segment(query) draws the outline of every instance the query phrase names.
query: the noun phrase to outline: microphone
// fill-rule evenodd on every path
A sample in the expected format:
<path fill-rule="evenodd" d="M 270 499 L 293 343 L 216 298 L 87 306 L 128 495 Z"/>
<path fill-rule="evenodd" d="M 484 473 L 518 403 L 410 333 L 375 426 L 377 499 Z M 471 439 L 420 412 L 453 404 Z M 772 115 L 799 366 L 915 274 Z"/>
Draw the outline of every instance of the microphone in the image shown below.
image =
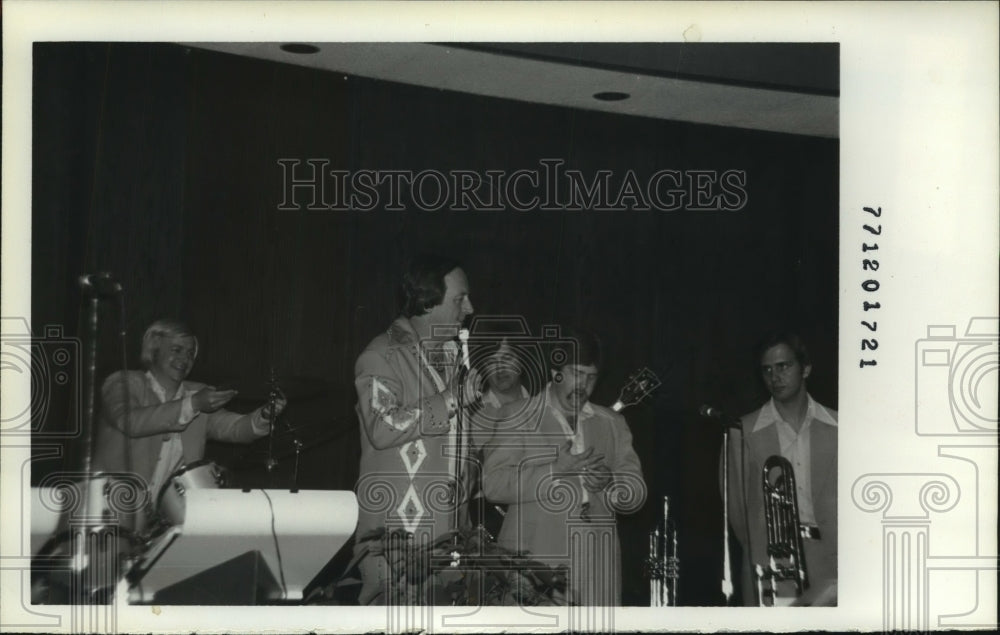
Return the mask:
<path fill-rule="evenodd" d="M 471 371 L 470 358 L 468 344 L 468 340 L 470 335 L 469 330 L 464 328 L 459 330 L 458 337 L 461 345 L 462 359 L 464 365 L 467 371 Z"/>
<path fill-rule="evenodd" d="M 110 273 L 105 271 L 92 274 L 82 274 L 78 279 L 78 283 L 82 291 L 86 293 L 93 293 L 97 295 L 115 295 L 121 292 L 122 288 L 121 284 L 115 281 Z"/>
<path fill-rule="evenodd" d="M 708 405 L 702 405 L 699 410 L 700 415 L 707 418 L 720 419 L 724 418 L 725 415 L 721 409 Z"/>
<path fill-rule="evenodd" d="M 699 408 L 699 414 L 703 417 L 715 420 L 728 427 L 738 428 L 740 427 L 738 419 L 733 419 L 727 415 L 719 408 L 705 404 Z"/>

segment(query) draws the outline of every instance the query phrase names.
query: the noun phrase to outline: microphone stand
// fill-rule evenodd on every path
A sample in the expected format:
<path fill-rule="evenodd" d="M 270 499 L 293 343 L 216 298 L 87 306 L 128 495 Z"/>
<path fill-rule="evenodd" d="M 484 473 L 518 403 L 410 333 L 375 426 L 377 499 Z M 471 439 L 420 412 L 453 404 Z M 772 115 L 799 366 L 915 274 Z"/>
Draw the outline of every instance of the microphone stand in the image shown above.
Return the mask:
<path fill-rule="evenodd" d="M 721 584 L 722 592 L 726 599 L 726 605 L 729 605 L 733 591 L 733 585 L 731 577 L 731 564 L 729 542 L 728 501 L 728 472 L 729 446 L 728 442 L 729 428 L 723 421 L 723 482 L 722 486 L 723 492 L 723 552 L 724 556 L 723 573 Z"/>
<path fill-rule="evenodd" d="M 456 433 L 457 447 L 455 455 L 456 466 L 455 471 L 455 479 L 453 493 L 452 528 L 455 533 L 455 545 L 459 543 L 459 531 L 462 523 L 460 518 L 462 474 L 466 451 L 465 440 L 464 410 L 465 404 L 465 384 L 467 377 L 468 369 L 460 362 L 458 368 L 458 388 L 456 398 L 457 409 L 456 414 Z"/>
<path fill-rule="evenodd" d="M 721 584 L 721 589 L 728 607 L 733 594 L 733 584 L 731 574 L 731 560 L 729 542 L 729 524 L 728 517 L 729 513 L 728 500 L 729 489 L 728 485 L 729 475 L 729 431 L 731 427 L 740 428 L 740 419 L 731 419 L 718 410 L 709 406 L 703 406 L 700 411 L 701 416 L 717 421 L 721 425 L 723 434 L 722 447 L 722 481 L 723 503 L 723 568 Z"/>
<path fill-rule="evenodd" d="M 278 383 L 273 366 L 270 370 L 268 403 L 267 407 L 270 414 L 269 425 L 268 456 L 265 466 L 269 476 L 269 485 L 273 487 L 273 473 L 279 463 L 274 454 L 274 440 L 278 419 L 281 418 L 291 438 L 294 450 L 294 458 L 291 491 L 298 491 L 297 482 L 301 450 L 305 446 L 295 433 L 295 429 L 283 415 L 276 414 L 276 401 L 279 395 L 283 394 Z"/>
<path fill-rule="evenodd" d="M 94 293 L 89 298 L 88 309 L 90 345 L 87 349 L 86 372 L 85 378 L 86 394 L 85 408 L 83 415 L 83 434 L 84 452 L 82 472 L 86 481 L 81 493 L 82 508 L 88 520 L 88 526 L 94 521 L 89 516 L 92 474 L 96 377 L 97 350 L 98 310 L 99 297 Z M 74 559 L 78 564 L 86 559 L 84 555 L 80 560 Z"/>
<path fill-rule="evenodd" d="M 275 418 L 277 391 L 277 382 L 273 366 L 270 370 L 268 403 L 265 412 L 268 412 L 270 416 L 268 419 L 269 428 L 268 435 L 268 453 L 265 465 L 268 476 L 268 482 L 269 486 L 273 487 L 273 473 L 278 464 L 273 452 L 275 431 Z"/>
<path fill-rule="evenodd" d="M 297 483 L 300 455 L 301 451 L 303 447 L 303 443 L 298 439 L 290 425 L 289 426 L 286 421 L 286 426 L 287 426 L 291 435 L 295 453 L 293 470 L 292 491 L 297 491 L 298 489 Z"/>
<path fill-rule="evenodd" d="M 97 560 L 98 572 L 88 571 L 91 566 L 91 551 L 102 539 L 92 539 L 89 534 L 99 532 L 104 524 L 103 505 L 96 506 L 102 516 L 91 515 L 94 497 L 104 493 L 92 491 L 97 481 L 93 478 L 94 430 L 97 383 L 96 379 L 98 330 L 100 291 L 84 278 L 79 279 L 82 289 L 89 294 L 86 326 L 89 330 L 90 341 L 86 351 L 86 365 L 84 384 L 86 390 L 83 417 L 83 461 L 82 472 L 84 481 L 80 494 L 80 507 L 83 511 L 83 525 L 79 528 L 70 516 L 69 523 L 71 542 L 70 550 L 72 555 L 71 575 L 81 577 L 70 585 L 80 594 L 73 599 L 90 602 L 90 596 L 99 589 L 89 586 L 96 580 L 113 576 L 117 580 L 119 572 L 107 570 L 117 565 L 117 558 L 102 558 L 100 553 L 94 554 Z M 110 274 L 102 273 L 103 277 L 110 281 Z"/>
<path fill-rule="evenodd" d="M 132 439 L 130 388 L 128 378 L 126 315 L 124 292 L 118 292 L 120 329 L 119 333 L 122 365 L 121 370 L 121 390 L 124 406 L 124 430 L 128 440 Z M 147 486 L 144 490 L 147 497 L 144 507 L 145 517 L 140 518 L 139 510 L 127 512 L 125 516 L 125 526 L 132 529 L 137 537 L 143 535 L 153 518 L 153 495 Z M 125 470 L 127 474 L 134 474 L 134 469 L 131 442 L 125 442 Z M 135 559 L 137 547 L 136 540 L 131 546 L 130 556 Z"/>
<path fill-rule="evenodd" d="M 304 446 L 303 442 L 299 439 L 295 432 L 295 428 L 290 423 L 286 416 L 281 415 L 281 418 L 291 438 L 294 451 L 294 457 L 292 483 L 291 491 L 298 491 L 297 483 L 299 464 L 301 451 Z"/>

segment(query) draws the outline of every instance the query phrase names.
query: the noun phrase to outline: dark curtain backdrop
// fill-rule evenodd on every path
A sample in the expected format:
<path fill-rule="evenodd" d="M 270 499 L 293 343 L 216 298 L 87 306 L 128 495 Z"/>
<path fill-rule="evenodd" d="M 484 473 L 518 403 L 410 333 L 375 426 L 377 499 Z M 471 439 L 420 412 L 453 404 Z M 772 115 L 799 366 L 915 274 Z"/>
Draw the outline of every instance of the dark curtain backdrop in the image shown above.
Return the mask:
<path fill-rule="evenodd" d="M 77 275 L 111 270 L 124 284 L 125 312 L 110 300 L 100 303 L 99 378 L 123 363 L 117 334 L 124 326 L 130 366 L 138 367 L 138 341 L 149 322 L 167 314 L 189 321 L 202 342 L 194 379 L 250 386 L 233 408 L 254 408 L 270 369 L 288 382 L 293 398 L 287 415 L 306 444 L 299 460 L 299 487 L 349 489 L 357 475 L 358 432 L 353 413 L 353 361 L 361 350 L 396 314 L 399 275 L 409 255 L 423 251 L 444 251 L 464 261 L 477 314 L 522 314 L 536 335 L 543 325 L 569 321 L 586 323 L 603 337 L 607 361 L 593 401 L 610 404 L 630 371 L 649 366 L 664 382 L 652 399 L 626 411 L 649 485 L 649 505 L 622 521 L 627 602 L 646 604 L 640 561 L 663 494 L 673 498 L 683 556 L 682 604 L 717 604 L 722 515 L 715 474 L 721 433 L 695 415 L 702 402 L 743 414 L 765 400 L 751 353 L 754 342 L 771 327 L 794 326 L 808 339 L 815 360 L 810 392 L 825 405 L 837 407 L 838 141 L 577 111 L 383 82 L 165 44 L 38 43 L 34 53 L 32 327 L 37 335 L 50 325 L 62 325 L 65 336 L 83 338 Z M 601 169 L 647 177 L 659 169 L 746 170 L 748 199 L 743 210 L 726 212 L 680 211 L 279 211 L 283 196 L 281 159 L 328 158 L 331 169 L 539 170 L 539 159 L 556 158 L 589 176 Z M 80 414 L 65 392 L 57 392 L 35 425 L 40 440 L 66 448 L 61 457 L 36 461 L 31 478 L 77 466 L 81 453 L 73 433 Z M 262 476 L 263 441 L 248 448 L 211 447 L 210 452 L 248 482 L 291 478 L 290 439 L 284 438 L 280 473 Z"/>

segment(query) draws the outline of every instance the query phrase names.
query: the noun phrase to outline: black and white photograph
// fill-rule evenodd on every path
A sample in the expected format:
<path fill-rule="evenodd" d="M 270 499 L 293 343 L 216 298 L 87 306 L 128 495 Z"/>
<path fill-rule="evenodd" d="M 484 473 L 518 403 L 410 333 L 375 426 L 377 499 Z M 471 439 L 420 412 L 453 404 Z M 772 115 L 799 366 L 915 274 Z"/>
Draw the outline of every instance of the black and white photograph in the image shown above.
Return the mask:
<path fill-rule="evenodd" d="M 359 572 L 332 565 L 309 598 L 351 602 L 343 574 L 367 582 L 370 534 L 425 530 L 429 555 L 454 551 L 446 532 L 474 529 L 480 519 L 431 497 L 444 495 L 500 516 L 481 539 L 553 564 L 531 588 L 531 602 L 583 601 L 598 605 L 723 605 L 723 523 L 718 470 L 723 428 L 751 411 L 731 472 L 734 602 L 753 605 L 749 553 L 767 566 L 767 549 L 788 549 L 788 566 L 801 566 L 807 541 L 767 544 L 760 472 L 768 450 L 752 447 L 758 435 L 778 456 L 778 422 L 812 431 L 830 429 L 820 466 L 797 479 L 813 483 L 808 527 L 823 528 L 834 567 L 812 580 L 835 582 L 838 223 L 837 46 L 828 44 L 267 44 L 37 43 L 34 55 L 34 182 L 32 272 L 33 332 L 57 323 L 67 339 L 97 344 L 95 384 L 78 390 L 97 393 L 90 449 L 74 447 L 32 463 L 32 483 L 91 464 L 90 479 L 106 472 L 138 476 L 152 515 L 175 515 L 171 481 L 225 470 L 230 488 L 357 491 L 359 509 L 329 512 L 360 517 L 352 544 Z M 634 502 L 600 510 L 603 540 L 624 544 L 620 556 L 595 551 L 593 572 L 615 588 L 566 588 L 557 566 L 570 563 L 569 537 L 548 545 L 533 533 L 565 534 L 575 510 L 530 509 L 546 502 L 515 481 L 554 464 L 573 475 L 591 464 L 556 456 L 568 439 L 608 474 L 600 489 L 576 483 L 564 496 L 601 499 L 616 482 Z M 470 328 L 476 375 L 462 401 L 463 429 L 455 432 L 434 397 L 448 390 L 462 358 L 441 347 Z M 289 600 L 280 584 L 269 589 L 240 574 L 250 588 L 225 598 L 221 581 L 185 595 L 194 604 Z M 517 600 L 487 580 L 485 589 L 444 590 L 426 599 L 451 605 L 453 594 Z M 48 404 L 39 435 L 55 435 L 78 404 Z M 636 370 L 649 376 L 620 416 L 607 414 Z M 463 558 L 489 557 L 478 536 L 458 535 Z M 494 386 L 501 344 L 517 386 Z M 502 415 L 489 409 L 535 397 L 542 407 Z M 522 427 L 540 435 L 537 451 L 515 454 L 509 443 L 526 441 Z M 139 526 L 138 561 L 162 530 Z M 442 494 L 458 454 L 462 492 Z M 547 411 L 579 415 L 567 435 Z M 650 598 L 650 573 L 677 597 Z M 821 462 L 806 436 L 800 470 Z M 168 588 L 137 591 L 141 599 L 163 604 Z M 764 337 L 774 337 L 775 360 L 754 351 Z M 552 383 L 567 365 L 591 374 Z M 365 589 L 362 601 L 389 601 L 385 589 Z M 670 536 L 650 544 L 665 515 Z M 272 535 L 267 529 L 256 551 L 270 554 Z M 314 565 L 337 554 L 303 552 Z M 280 581 L 266 556 L 260 575 Z M 590 435 L 582 422 L 600 406 Z M 204 509 L 221 524 L 228 511 Z M 134 523 L 155 524 L 141 508 Z"/>
<path fill-rule="evenodd" d="M 368 6 L 364 36 L 308 27 L 307 10 L 270 36 L 245 28 L 178 28 L 167 11 L 170 36 L 20 36 L 19 74 L 4 81 L 6 140 L 9 85 L 30 90 L 17 172 L 4 159 L 4 447 L 5 514 L 18 509 L 23 529 L 10 561 L 21 611 L 56 616 L 56 630 L 258 629 L 282 623 L 319 631 L 523 628 L 614 632 L 685 615 L 684 628 L 995 626 L 996 516 L 996 275 L 981 264 L 996 240 L 996 190 L 963 231 L 977 242 L 967 265 L 985 277 L 951 287 L 926 254 L 951 234 L 923 224 L 904 248 L 905 213 L 890 198 L 900 184 L 874 178 L 876 150 L 856 158 L 862 93 L 846 68 L 857 50 L 837 37 L 703 37 L 709 24 L 692 21 L 680 36 L 631 38 L 619 30 L 511 37 L 443 28 L 423 39 L 404 16 L 382 36 Z M 901 317 L 904 301 L 949 304 L 949 295 L 976 298 L 969 309 Z M 907 435 L 935 461 L 959 460 L 929 468 L 892 445 Z M 897 397 L 915 409 L 894 433 L 888 424 Z M 944 588 L 975 587 L 972 606 L 957 607 Z M 998 157 L 966 170 L 980 188 Z M 914 179 L 911 188 L 956 187 L 950 172 L 939 183 Z M 899 122 L 861 120 L 893 137 Z M 881 551 L 863 567 L 855 542 Z M 28 238 L 12 260 L 11 231 Z"/>

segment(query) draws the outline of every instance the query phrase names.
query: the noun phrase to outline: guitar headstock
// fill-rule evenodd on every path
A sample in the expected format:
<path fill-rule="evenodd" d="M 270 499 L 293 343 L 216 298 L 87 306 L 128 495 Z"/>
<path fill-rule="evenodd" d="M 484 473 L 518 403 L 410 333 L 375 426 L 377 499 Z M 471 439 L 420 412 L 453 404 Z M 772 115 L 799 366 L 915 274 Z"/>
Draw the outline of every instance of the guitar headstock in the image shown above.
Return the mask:
<path fill-rule="evenodd" d="M 637 404 L 661 385 L 661 382 L 654 372 L 647 368 L 643 368 L 631 376 L 622 390 L 617 401 L 612 406 L 612 410 L 619 412 L 626 407 Z"/>

